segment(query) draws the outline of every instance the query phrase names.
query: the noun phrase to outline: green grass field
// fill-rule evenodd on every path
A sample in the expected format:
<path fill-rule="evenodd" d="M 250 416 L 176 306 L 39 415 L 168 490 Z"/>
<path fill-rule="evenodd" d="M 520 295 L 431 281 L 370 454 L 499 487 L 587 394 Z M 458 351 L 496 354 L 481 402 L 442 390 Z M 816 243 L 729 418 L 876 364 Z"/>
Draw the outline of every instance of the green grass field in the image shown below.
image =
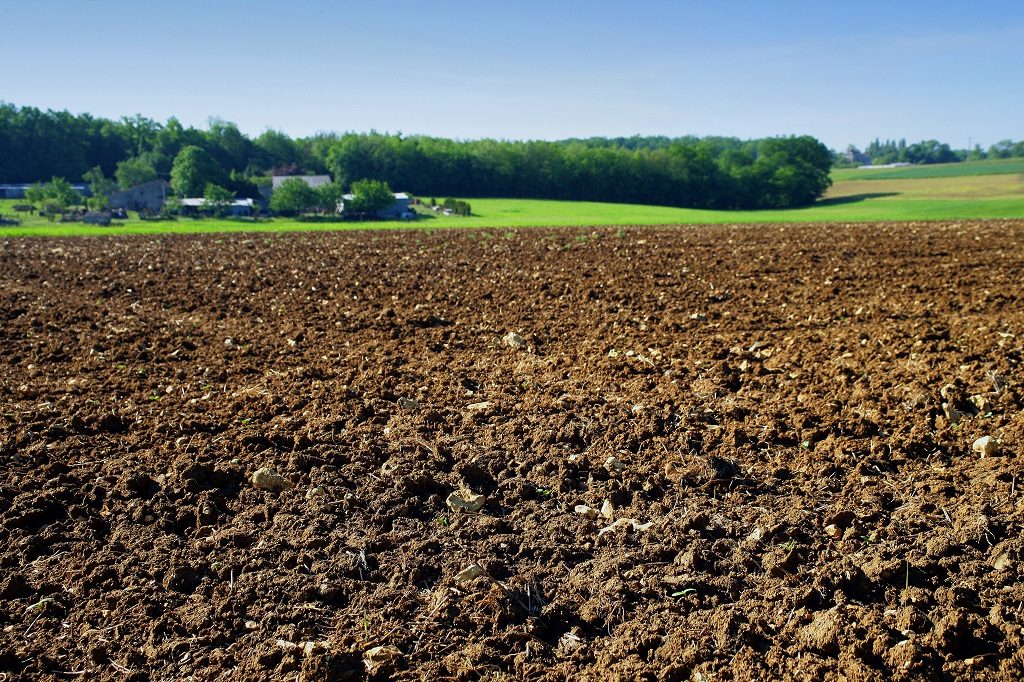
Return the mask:
<path fill-rule="evenodd" d="M 1017 174 L 1024 173 L 1024 159 L 998 159 L 975 161 L 964 163 L 940 164 L 886 168 L 861 169 L 857 168 L 833 170 L 831 175 L 835 182 L 850 180 L 926 179 L 933 178 L 1004 174 Z"/>
<path fill-rule="evenodd" d="M 1014 160 L 875 171 L 835 170 L 834 184 L 825 197 L 813 206 L 799 209 L 752 211 L 714 211 L 606 203 L 499 199 L 470 199 L 474 215 L 469 217 L 427 215 L 415 222 L 335 223 L 314 223 L 283 219 L 253 221 L 185 219 L 167 222 L 119 221 L 111 227 L 85 226 L 77 223 L 59 224 L 38 216 L 21 217 L 21 226 L 0 226 L 0 237 L 33 235 L 46 236 L 173 233 L 299 231 L 323 230 L 494 227 L 752 223 L 769 222 L 836 222 L 1024 218 L 1024 160 Z M 1 200 L 0 215 L 13 217 L 12 200 Z"/>

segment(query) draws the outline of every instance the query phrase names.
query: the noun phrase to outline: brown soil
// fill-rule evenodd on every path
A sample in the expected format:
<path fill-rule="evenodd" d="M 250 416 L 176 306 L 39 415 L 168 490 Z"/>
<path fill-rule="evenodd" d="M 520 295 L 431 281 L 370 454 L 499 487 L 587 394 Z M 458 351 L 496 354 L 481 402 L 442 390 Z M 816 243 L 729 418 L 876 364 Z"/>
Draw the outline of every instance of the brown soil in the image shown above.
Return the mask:
<path fill-rule="evenodd" d="M 363 679 L 1021 679 L 1024 675 L 1024 508 L 1023 225 L 996 223 L 368 233 L 0 241 L 0 679 L 356 680 Z M 280 493 L 257 489 L 250 478 L 261 467 L 272 467 L 294 486 Z M 459 489 L 487 496 L 478 513 L 452 512 L 445 499 Z M 980 458 L 971 444 L 986 434 L 1002 440 L 999 456 Z M 599 510 L 609 501 L 612 518 L 576 511 L 579 504 Z"/>

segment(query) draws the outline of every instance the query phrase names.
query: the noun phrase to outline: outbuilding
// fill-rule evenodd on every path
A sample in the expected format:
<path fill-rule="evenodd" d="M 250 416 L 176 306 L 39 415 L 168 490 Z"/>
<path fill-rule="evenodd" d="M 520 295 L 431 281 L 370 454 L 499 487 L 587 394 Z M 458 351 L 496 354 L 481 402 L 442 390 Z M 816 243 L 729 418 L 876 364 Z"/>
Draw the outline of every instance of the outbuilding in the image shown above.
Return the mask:
<path fill-rule="evenodd" d="M 170 185 L 166 180 L 159 179 L 147 182 L 125 190 L 113 192 L 110 197 L 110 208 L 138 211 L 160 212 L 165 204 L 167 197 L 173 195 Z"/>
<path fill-rule="evenodd" d="M 394 200 L 391 205 L 374 213 L 374 217 L 383 220 L 413 220 L 416 216 L 415 212 L 412 208 L 412 198 L 406 192 L 393 193 Z M 354 194 L 345 194 L 338 206 L 338 213 L 344 213 L 346 202 L 351 202 L 354 198 Z"/>
<path fill-rule="evenodd" d="M 228 214 L 234 217 L 249 217 L 253 215 L 254 211 L 254 201 L 250 198 L 237 199 L 227 204 Z M 188 214 L 196 214 L 204 211 L 208 202 L 206 198 L 185 198 L 180 200 L 183 211 Z"/>

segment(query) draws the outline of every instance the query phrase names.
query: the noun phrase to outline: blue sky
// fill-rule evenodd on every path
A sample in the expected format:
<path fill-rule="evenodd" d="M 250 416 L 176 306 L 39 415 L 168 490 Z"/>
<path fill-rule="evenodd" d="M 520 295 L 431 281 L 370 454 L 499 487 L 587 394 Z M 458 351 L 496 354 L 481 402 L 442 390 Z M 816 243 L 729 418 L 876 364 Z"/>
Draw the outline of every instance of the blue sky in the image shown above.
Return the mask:
<path fill-rule="evenodd" d="M 802 0 L 669 2 L 448 1 L 392 2 L 221 0 L 0 0 L 0 44 L 6 59 L 0 74 L 0 101 L 114 118 L 137 113 L 162 121 L 176 115 L 183 123 L 204 127 L 212 115 L 234 122 L 249 135 L 273 127 L 296 137 L 324 130 L 387 131 L 461 138 L 556 139 L 573 136 L 650 134 L 762 136 L 811 133 L 833 148 L 865 144 L 875 137 L 943 140 L 955 147 L 1024 138 L 1024 1 L 931 2 Z"/>

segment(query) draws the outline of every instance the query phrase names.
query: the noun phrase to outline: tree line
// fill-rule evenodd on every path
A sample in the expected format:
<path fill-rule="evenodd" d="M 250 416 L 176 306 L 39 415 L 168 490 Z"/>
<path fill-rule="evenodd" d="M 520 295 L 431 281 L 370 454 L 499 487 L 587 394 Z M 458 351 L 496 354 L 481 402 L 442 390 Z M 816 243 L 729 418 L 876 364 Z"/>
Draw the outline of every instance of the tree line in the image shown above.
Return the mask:
<path fill-rule="evenodd" d="M 90 182 L 109 183 L 125 188 L 158 178 L 170 179 L 180 195 L 201 196 L 210 184 L 244 197 L 256 197 L 272 175 L 332 174 L 337 185 L 348 188 L 358 180 L 372 179 L 420 196 L 536 198 L 650 204 L 713 209 L 783 208 L 811 204 L 830 186 L 831 153 L 813 137 L 799 136 L 758 139 L 676 137 L 589 138 L 558 141 L 453 140 L 433 137 L 375 133 L 326 133 L 295 139 L 272 129 L 250 139 L 231 123 L 213 118 L 206 130 L 183 126 L 175 117 L 163 124 L 139 115 L 115 120 L 0 104 L 0 182 L 42 182 L 58 176 L 76 181 L 89 175 Z"/>
<path fill-rule="evenodd" d="M 969 149 L 953 149 L 948 144 L 935 140 L 926 140 L 908 144 L 905 139 L 895 140 L 881 140 L 877 138 L 865 147 L 863 154 L 870 158 L 873 165 L 882 165 L 896 163 L 923 164 L 952 163 L 988 159 L 1024 158 L 1024 141 L 1002 140 L 984 149 L 978 144 Z M 837 165 L 859 165 L 860 150 L 851 144 L 847 149 L 845 155 L 836 155 Z"/>

